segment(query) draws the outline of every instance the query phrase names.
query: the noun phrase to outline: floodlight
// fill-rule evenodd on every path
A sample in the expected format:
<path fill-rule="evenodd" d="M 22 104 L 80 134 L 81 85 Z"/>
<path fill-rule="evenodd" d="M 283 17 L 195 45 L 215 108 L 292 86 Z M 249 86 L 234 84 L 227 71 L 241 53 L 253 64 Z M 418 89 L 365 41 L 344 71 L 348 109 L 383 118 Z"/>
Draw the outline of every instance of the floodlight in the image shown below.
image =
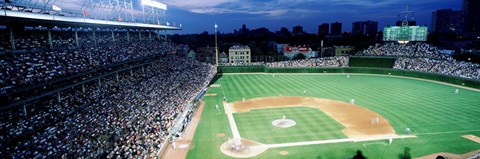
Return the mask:
<path fill-rule="evenodd" d="M 162 3 L 151 0 L 141 0 L 141 2 L 144 6 L 145 5 L 157 8 L 164 10 L 167 10 L 167 5 Z"/>

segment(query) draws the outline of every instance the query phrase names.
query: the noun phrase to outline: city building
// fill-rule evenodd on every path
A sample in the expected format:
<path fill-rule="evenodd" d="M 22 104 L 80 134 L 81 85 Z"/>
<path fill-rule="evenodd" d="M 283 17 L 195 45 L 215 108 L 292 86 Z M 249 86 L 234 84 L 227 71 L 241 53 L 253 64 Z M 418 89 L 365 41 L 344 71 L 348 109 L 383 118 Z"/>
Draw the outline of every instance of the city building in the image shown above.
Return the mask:
<path fill-rule="evenodd" d="M 291 35 L 290 31 L 286 28 L 284 27 L 280 27 L 282 28 L 278 31 L 275 32 L 276 36 L 284 38 L 288 37 L 292 36 Z"/>
<path fill-rule="evenodd" d="M 318 26 L 318 30 L 317 35 L 321 36 L 322 35 L 328 35 L 329 33 L 329 25 L 328 23 L 324 23 Z"/>
<path fill-rule="evenodd" d="M 375 35 L 377 34 L 378 26 L 378 22 L 374 21 L 357 21 L 352 24 L 352 33 L 355 34 L 361 34 L 369 36 L 370 35 Z"/>
<path fill-rule="evenodd" d="M 228 56 L 225 52 L 221 52 L 219 55 L 219 63 L 224 64 L 229 62 L 228 57 Z"/>
<path fill-rule="evenodd" d="M 235 45 L 229 48 L 229 63 L 250 63 L 251 61 L 251 49 L 247 46 L 243 46 Z"/>
<path fill-rule="evenodd" d="M 464 15 L 465 21 L 464 19 L 465 25 L 465 29 L 464 31 L 468 33 L 480 34 L 480 1 L 478 0 L 463 0 L 462 7 L 463 17 Z"/>
<path fill-rule="evenodd" d="M 199 61 L 210 63 L 215 63 L 215 47 L 205 46 L 207 47 L 199 47 L 196 49 L 197 57 L 196 59 Z"/>
<path fill-rule="evenodd" d="M 318 52 L 316 51 L 311 51 L 313 50 L 309 47 L 304 45 L 302 46 L 294 46 L 284 45 L 283 53 L 284 53 L 283 55 L 290 59 L 292 59 L 299 54 L 303 54 L 306 58 L 307 59 L 314 57 L 318 57 Z"/>
<path fill-rule="evenodd" d="M 331 56 L 338 56 L 353 55 L 354 53 L 355 48 L 352 46 L 335 46 L 331 47 L 328 47 L 322 48 L 322 57 Z"/>
<path fill-rule="evenodd" d="M 196 56 L 197 54 L 194 50 L 190 50 L 187 54 L 187 58 L 191 60 L 196 60 Z"/>
<path fill-rule="evenodd" d="M 284 54 L 284 50 L 285 46 L 288 46 L 288 44 L 276 44 L 276 49 L 275 47 L 277 54 L 282 55 Z"/>
<path fill-rule="evenodd" d="M 293 29 L 292 34 L 295 35 L 302 35 L 306 32 L 303 31 L 303 27 L 301 26 L 297 26 L 299 25 L 293 27 Z"/>
<path fill-rule="evenodd" d="M 437 10 L 432 13 L 431 27 L 431 31 L 433 32 L 444 33 L 451 32 L 455 33 L 459 33 L 463 32 L 464 27 L 463 26 L 462 18 L 461 14 L 462 14 L 460 10 L 444 9 L 440 9 L 442 10 Z"/>
<path fill-rule="evenodd" d="M 355 47 L 351 46 L 333 46 L 334 50 L 335 56 L 342 56 L 349 55 L 353 55 Z"/>
<path fill-rule="evenodd" d="M 342 23 L 336 22 L 335 23 L 331 23 L 331 30 L 330 28 L 331 33 L 329 34 L 334 35 L 341 35 L 342 33 Z"/>

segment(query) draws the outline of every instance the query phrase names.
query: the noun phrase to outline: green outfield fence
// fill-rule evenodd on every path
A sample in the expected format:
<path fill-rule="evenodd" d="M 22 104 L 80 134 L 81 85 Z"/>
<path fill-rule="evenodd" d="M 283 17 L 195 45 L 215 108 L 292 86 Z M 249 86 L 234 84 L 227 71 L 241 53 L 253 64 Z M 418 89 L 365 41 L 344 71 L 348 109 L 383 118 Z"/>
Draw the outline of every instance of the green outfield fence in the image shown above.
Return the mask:
<path fill-rule="evenodd" d="M 375 56 L 377 57 L 365 56 L 352 56 L 354 57 L 349 57 L 349 66 L 352 67 L 366 67 L 385 68 L 393 68 L 396 58 L 394 57 L 381 57 Z"/>
<path fill-rule="evenodd" d="M 460 77 L 444 75 L 424 72 L 405 70 L 386 68 L 360 67 L 353 67 L 331 68 L 314 68 L 310 67 L 306 68 L 287 68 L 267 67 L 263 65 L 257 66 L 218 66 L 218 73 L 282 73 L 362 73 L 369 74 L 390 75 L 403 76 L 410 77 L 419 78 L 437 81 L 443 82 L 475 88 L 480 89 L 480 80 L 469 79 Z"/>
<path fill-rule="evenodd" d="M 253 66 L 218 66 L 217 68 L 217 72 L 220 73 L 247 73 L 260 72 L 264 72 L 266 67 L 264 66 L 266 65 L 255 65 Z"/>

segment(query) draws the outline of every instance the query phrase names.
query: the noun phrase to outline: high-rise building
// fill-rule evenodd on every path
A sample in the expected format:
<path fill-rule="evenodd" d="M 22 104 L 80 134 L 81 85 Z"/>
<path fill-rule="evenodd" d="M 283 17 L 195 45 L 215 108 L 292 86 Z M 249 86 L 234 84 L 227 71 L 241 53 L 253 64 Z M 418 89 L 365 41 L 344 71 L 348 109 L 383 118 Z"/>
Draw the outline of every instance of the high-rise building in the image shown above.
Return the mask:
<path fill-rule="evenodd" d="M 472 33 L 480 33 L 480 1 L 478 0 L 463 0 L 462 9 L 463 15 L 465 19 L 465 32 Z"/>
<path fill-rule="evenodd" d="M 462 15 L 461 11 L 457 10 L 447 9 L 440 9 L 442 10 L 437 10 L 432 13 L 431 27 L 431 31 L 441 33 L 445 33 L 449 32 L 460 33 L 462 32 L 464 28 L 463 26 Z"/>
<path fill-rule="evenodd" d="M 374 21 L 357 21 L 352 24 L 352 32 L 353 34 L 357 34 L 370 35 L 374 35 L 377 33 L 378 27 L 378 22 Z"/>
<path fill-rule="evenodd" d="M 328 35 L 329 33 L 329 25 L 328 23 L 324 23 L 318 26 L 318 30 L 317 35 Z"/>
<path fill-rule="evenodd" d="M 277 36 L 282 37 L 290 37 L 291 35 L 290 31 L 286 28 L 285 27 L 281 27 L 280 31 L 277 31 L 276 34 Z"/>
<path fill-rule="evenodd" d="M 301 26 L 294 26 L 292 32 L 293 35 L 303 35 L 304 34 L 303 27 Z"/>
<path fill-rule="evenodd" d="M 335 23 L 331 23 L 331 30 L 330 28 L 331 32 L 331 35 L 341 35 L 342 33 L 342 23 L 336 22 Z"/>
<path fill-rule="evenodd" d="M 365 32 L 363 33 L 366 33 L 368 35 L 376 35 L 378 31 L 378 22 L 374 21 L 367 21 L 363 22 L 365 23 Z"/>

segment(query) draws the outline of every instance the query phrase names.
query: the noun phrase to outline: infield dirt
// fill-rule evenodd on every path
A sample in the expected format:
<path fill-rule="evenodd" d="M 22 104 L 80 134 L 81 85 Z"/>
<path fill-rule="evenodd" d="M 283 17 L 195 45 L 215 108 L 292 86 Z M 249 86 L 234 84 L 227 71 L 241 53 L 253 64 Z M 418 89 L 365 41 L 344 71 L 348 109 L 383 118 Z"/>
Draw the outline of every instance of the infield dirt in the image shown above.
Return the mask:
<path fill-rule="evenodd" d="M 253 109 L 278 108 L 281 107 L 292 107 L 305 106 L 319 109 L 346 127 L 341 132 L 350 138 L 368 137 L 380 135 L 396 135 L 394 130 L 388 121 L 379 114 L 375 112 L 360 106 L 339 101 L 318 98 L 304 97 L 295 97 L 282 96 L 280 97 L 273 97 L 257 98 L 244 101 L 236 102 L 229 104 L 233 113 L 247 112 Z M 378 117 L 378 123 L 371 123 Z"/>

